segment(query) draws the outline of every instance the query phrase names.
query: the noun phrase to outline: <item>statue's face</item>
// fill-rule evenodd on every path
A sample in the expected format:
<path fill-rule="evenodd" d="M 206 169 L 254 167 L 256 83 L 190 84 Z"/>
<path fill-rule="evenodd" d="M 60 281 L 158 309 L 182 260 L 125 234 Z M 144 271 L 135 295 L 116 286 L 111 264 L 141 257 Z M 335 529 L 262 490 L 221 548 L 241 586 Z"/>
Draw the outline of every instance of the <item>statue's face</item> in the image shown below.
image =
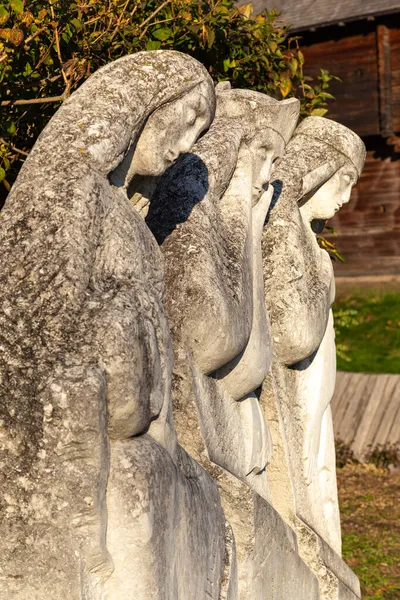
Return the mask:
<path fill-rule="evenodd" d="M 274 166 L 283 155 L 284 149 L 284 142 L 282 138 L 278 133 L 271 129 L 266 129 L 255 136 L 249 146 L 253 159 L 253 184 L 252 188 L 253 200 L 253 205 L 257 202 L 261 195 L 265 190 L 266 185 L 270 180 L 271 174 Z"/>
<path fill-rule="evenodd" d="M 151 114 L 143 129 L 135 149 L 130 169 L 131 174 L 150 176 L 159 176 L 174 162 L 181 153 L 189 152 L 201 132 L 208 127 L 211 121 L 211 114 L 210 103 L 206 100 L 210 90 L 205 83 L 201 83 L 181 98 L 163 106 Z"/>
<path fill-rule="evenodd" d="M 347 164 L 342 167 L 310 197 L 305 205 L 307 213 L 311 219 L 319 219 L 326 220 L 332 218 L 335 214 L 344 204 L 349 202 L 352 189 L 358 178 L 356 168 L 350 164 Z"/>

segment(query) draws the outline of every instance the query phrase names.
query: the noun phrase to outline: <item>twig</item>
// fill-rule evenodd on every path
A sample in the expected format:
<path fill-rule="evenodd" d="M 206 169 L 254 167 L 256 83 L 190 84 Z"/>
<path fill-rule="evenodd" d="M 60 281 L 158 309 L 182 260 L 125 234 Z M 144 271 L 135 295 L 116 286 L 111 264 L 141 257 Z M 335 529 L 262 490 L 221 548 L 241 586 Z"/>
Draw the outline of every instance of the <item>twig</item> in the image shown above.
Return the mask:
<path fill-rule="evenodd" d="M 88 20 L 83 22 L 83 25 L 86 26 L 106 17 L 107 16 L 112 13 L 112 10 L 110 10 L 105 13 L 101 15 Z"/>
<path fill-rule="evenodd" d="M 56 81 L 62 77 L 62 75 L 60 74 L 55 76 L 54 76 L 50 78 L 40 80 L 40 83 L 45 86 L 46 82 L 52 83 Z"/>
<path fill-rule="evenodd" d="M 68 93 L 70 85 L 69 81 L 64 71 L 63 66 L 63 62 L 61 54 L 59 39 L 58 29 L 58 25 L 55 21 L 55 15 L 53 5 L 51 1 L 50 6 L 51 14 L 53 23 L 53 27 L 55 35 L 55 40 L 57 53 L 60 64 L 61 70 L 64 80 L 66 87 L 66 92 Z"/>
<path fill-rule="evenodd" d="M 8 56 L 6 52 L 5 54 L 3 54 L 0 58 L 0 63 L 4 62 L 7 58 Z"/>
<path fill-rule="evenodd" d="M 51 52 L 51 48 L 55 39 L 55 34 L 53 29 L 53 33 L 51 42 L 49 46 L 42 56 L 40 57 L 38 62 L 34 68 L 34 71 L 38 69 L 41 64 L 45 61 L 50 54 Z"/>
<path fill-rule="evenodd" d="M 165 0 L 156 10 L 139 25 L 139 28 L 141 28 L 145 26 L 152 18 L 168 4 L 172 1 L 170 0 Z"/>
<path fill-rule="evenodd" d="M 155 25 L 167 22 L 172 21 L 174 20 L 174 16 L 173 18 L 166 19 L 158 21 L 153 22 L 147 25 L 140 35 L 138 39 L 141 40 L 146 34 L 149 28 L 155 26 Z"/>
<path fill-rule="evenodd" d="M 98 43 L 100 39 L 106 35 L 109 32 L 111 24 L 112 24 L 112 16 L 111 17 L 110 15 L 109 22 L 106 29 L 102 32 L 101 31 L 97 32 L 99 33 L 98 37 L 92 42 Z"/>
<path fill-rule="evenodd" d="M 155 26 L 155 25 L 164 23 L 172 21 L 176 18 L 175 17 L 171 17 L 171 18 L 161 20 L 153 22 L 146 28 L 147 30 L 149 26 Z"/>
<path fill-rule="evenodd" d="M 19 105 L 26 105 L 46 103 L 55 103 L 60 101 L 64 101 L 66 97 L 64 93 L 63 95 L 52 97 L 47 97 L 31 99 L 21 100 L 8 100 L 0 102 L 0 106 Z"/>
<path fill-rule="evenodd" d="M 26 45 L 28 44 L 39 35 L 47 28 L 44 27 L 39 29 L 30 36 L 24 41 L 24 45 Z"/>
<path fill-rule="evenodd" d="M 113 32 L 110 38 L 109 42 L 113 42 L 112 41 L 118 32 L 123 16 L 130 1 L 131 0 L 126 0 L 126 2 L 118 19 L 116 27 Z"/>
<path fill-rule="evenodd" d="M 304 98 L 306 97 L 305 94 L 304 82 L 303 67 L 300 60 L 299 61 L 300 73 L 301 81 L 301 85 L 303 97 Z M 298 39 L 295 39 L 296 43 L 297 50 L 299 53 L 300 49 L 300 45 L 299 47 Z"/>
<path fill-rule="evenodd" d="M 8 146 L 14 151 L 26 157 L 30 154 L 28 153 L 19 149 L 9 142 L 0 137 L 0 143 Z"/>

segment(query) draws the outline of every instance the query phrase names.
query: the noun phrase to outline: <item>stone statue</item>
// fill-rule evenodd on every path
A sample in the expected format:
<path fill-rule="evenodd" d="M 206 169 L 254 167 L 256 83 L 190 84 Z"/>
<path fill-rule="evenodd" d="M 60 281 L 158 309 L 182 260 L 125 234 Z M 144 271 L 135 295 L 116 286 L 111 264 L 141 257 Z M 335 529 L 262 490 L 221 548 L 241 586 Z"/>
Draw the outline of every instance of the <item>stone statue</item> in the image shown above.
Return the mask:
<path fill-rule="evenodd" d="M 359 599 L 358 581 L 333 550 L 339 550 L 336 487 L 330 402 L 334 383 L 334 338 L 330 307 L 335 294 L 330 258 L 317 245 L 313 231 L 345 201 L 362 168 L 365 150 L 357 135 L 328 119 L 308 118 L 295 131 L 300 103 L 294 99 L 279 102 L 255 91 L 233 89 L 225 82 L 215 87 L 203 65 L 180 52 L 158 51 L 126 56 L 95 72 L 60 108 L 39 137 L 7 199 L 0 221 L 0 457 L 0 591 L 8 600 L 266 600 L 330 600 Z M 313 548 L 306 553 L 304 538 L 313 536 Z"/>
<path fill-rule="evenodd" d="M 161 245 L 166 264 L 166 290 L 165 303 L 171 329 L 175 354 L 173 384 L 174 419 L 180 444 L 217 479 L 225 514 L 233 528 L 238 559 L 239 597 L 244 600 L 261 600 L 263 587 L 268 588 L 270 562 L 265 557 L 266 529 L 260 526 L 262 541 L 256 534 L 256 512 L 251 491 L 256 490 L 265 499 L 269 495 L 266 468 L 272 451 L 269 431 L 255 394 L 269 370 L 272 357 L 271 341 L 264 297 L 261 246 L 261 235 L 273 190 L 268 184 L 273 166 L 281 157 L 297 122 L 299 105 L 295 100 L 279 102 L 261 94 L 244 90 L 233 90 L 226 83 L 217 85 L 217 105 L 216 116 L 209 130 L 194 146 L 191 153 L 183 157 L 166 173 L 152 197 L 146 220 Z M 299 573 L 305 568 L 305 592 L 299 592 L 299 599 L 312 598 L 313 576 L 299 559 Z M 292 551 L 284 544 L 280 547 L 285 556 Z M 259 512 L 265 515 L 269 508 L 261 504 Z"/>
<path fill-rule="evenodd" d="M 211 460 L 240 478 L 263 471 L 269 459 L 270 447 L 268 431 L 254 391 L 260 386 L 270 368 L 271 346 L 263 292 L 261 245 L 261 233 L 273 188 L 263 194 L 274 162 L 280 158 L 297 122 L 298 102 L 294 100 L 279 102 L 262 94 L 245 90 L 231 90 L 225 83 L 217 87 L 217 108 L 215 120 L 206 135 L 166 174 L 153 195 L 146 220 L 161 245 L 166 263 L 166 307 L 175 346 L 175 380 L 179 382 L 176 400 L 176 424 L 183 444 L 197 460 L 201 460 L 203 437 Z M 194 394 L 200 417 L 201 436 L 196 449 L 192 429 L 188 432 L 187 427 L 189 399 Z"/>
<path fill-rule="evenodd" d="M 296 512 L 340 553 L 340 528 L 336 486 L 333 429 L 331 423 L 330 403 L 334 390 L 336 366 L 333 319 L 330 307 L 334 299 L 334 280 L 330 256 L 318 246 L 314 232 L 344 204 L 349 201 L 352 187 L 359 178 L 365 158 L 365 147 L 358 136 L 338 123 L 319 117 L 309 117 L 300 124 L 287 147 L 283 161 L 274 174 L 275 197 L 263 235 L 263 248 L 266 302 L 270 319 L 276 359 L 274 364 L 276 390 L 291 466 Z M 276 500 L 283 496 L 276 488 Z"/>
<path fill-rule="evenodd" d="M 162 303 L 164 280 L 163 264 L 159 248 L 141 216 L 132 208 L 126 193 L 136 176 L 160 176 L 182 152 L 188 152 L 200 133 L 210 125 L 215 109 L 214 85 L 203 66 L 188 56 L 173 52 L 147 52 L 123 58 L 99 70 L 66 101 L 43 131 L 19 175 L 2 213 L 0 243 L 5 260 L 0 267 L 2 348 L 1 363 L 2 407 L 1 423 L 3 504 L 1 589 L 8 598 L 37 600 L 51 597 L 88 600 L 126 597 L 171 599 L 192 597 L 199 588 L 214 599 L 219 598 L 225 567 L 225 521 L 213 480 L 177 445 L 170 407 L 172 356 L 169 331 Z M 174 535 L 180 562 L 168 553 Z M 183 525 L 190 511 L 192 525 Z"/>

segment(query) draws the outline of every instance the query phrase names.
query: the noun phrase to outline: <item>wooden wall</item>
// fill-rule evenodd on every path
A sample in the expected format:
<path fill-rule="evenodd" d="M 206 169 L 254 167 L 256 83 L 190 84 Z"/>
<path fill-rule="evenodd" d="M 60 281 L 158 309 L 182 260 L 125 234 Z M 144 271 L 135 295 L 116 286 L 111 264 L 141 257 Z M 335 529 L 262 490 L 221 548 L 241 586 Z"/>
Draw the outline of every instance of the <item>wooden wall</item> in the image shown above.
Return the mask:
<path fill-rule="evenodd" d="M 317 40 L 326 32 L 326 40 L 321 40 L 310 46 L 303 47 L 305 58 L 305 74 L 316 77 L 322 67 L 340 78 L 342 82 L 332 81 L 330 91 L 336 98 L 329 112 L 329 116 L 356 131 L 359 135 L 364 136 L 379 134 L 379 109 L 376 40 L 375 31 L 368 31 L 362 34 L 356 30 L 354 35 L 347 35 L 340 38 L 329 39 L 328 34 L 333 28 L 325 28 L 319 34 Z M 346 28 L 336 28 L 341 34 L 344 29 L 350 33 L 351 26 L 347 24 Z"/>
<path fill-rule="evenodd" d="M 342 79 L 342 83 L 334 82 L 331 89 L 336 97 L 328 116 L 353 129 L 364 139 L 368 150 L 366 165 L 360 181 L 354 190 L 350 203 L 342 209 L 331 223 L 339 233 L 335 242 L 348 261 L 345 265 L 335 262 L 335 270 L 338 275 L 359 275 L 400 274 L 400 146 L 393 144 L 400 133 L 400 20 L 397 15 L 383 20 L 349 23 L 343 27 L 328 27 L 303 35 L 302 45 L 306 60 L 305 73 L 314 77 L 322 66 Z M 386 48 L 382 49 L 382 31 L 386 38 Z M 389 124 L 392 130 L 388 133 L 382 130 Z M 389 89 L 381 89 L 385 82 L 389 84 Z"/>
<path fill-rule="evenodd" d="M 378 141 L 373 141 L 377 144 L 378 150 L 369 150 L 363 174 L 358 184 L 354 189 L 350 203 L 342 208 L 337 215 L 331 222 L 338 234 L 336 238 L 332 239 L 346 259 L 346 264 L 335 262 L 334 267 L 337 275 L 383 275 L 400 274 L 400 155 L 393 154 L 388 156 L 379 150 Z M 385 142 L 380 140 L 381 147 L 385 147 Z"/>
<path fill-rule="evenodd" d="M 400 133 L 400 25 L 397 27 L 390 27 L 390 34 L 391 58 L 391 70 L 392 92 L 392 104 L 393 126 L 395 132 Z"/>

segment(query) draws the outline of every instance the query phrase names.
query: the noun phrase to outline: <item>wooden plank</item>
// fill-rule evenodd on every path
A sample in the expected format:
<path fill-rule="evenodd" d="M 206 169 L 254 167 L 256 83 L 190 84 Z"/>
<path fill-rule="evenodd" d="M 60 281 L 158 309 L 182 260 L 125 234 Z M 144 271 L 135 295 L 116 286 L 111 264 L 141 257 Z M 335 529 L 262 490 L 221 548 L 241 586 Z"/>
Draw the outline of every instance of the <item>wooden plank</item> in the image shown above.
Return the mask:
<path fill-rule="evenodd" d="M 398 0 L 335 0 L 333 3 L 332 0 L 273 0 L 252 0 L 254 12 L 258 13 L 267 8 L 270 9 L 275 8 L 281 12 L 282 19 L 287 23 L 292 25 L 293 30 L 299 30 L 341 22 L 389 13 L 398 12 L 400 8 Z M 248 2 L 248 0 L 239 0 L 237 4 L 243 4 Z"/>
<path fill-rule="evenodd" d="M 354 402 L 354 405 L 350 405 L 345 417 L 348 423 L 348 427 L 352 434 L 351 441 L 354 449 L 354 444 L 362 417 L 367 409 L 371 400 L 371 397 L 374 391 L 375 379 L 373 375 L 363 375 L 362 377 L 363 385 L 360 385 L 356 391 L 355 398 L 357 398 L 357 402 Z"/>
<path fill-rule="evenodd" d="M 384 396 L 389 376 L 383 375 L 373 377 L 373 383 L 371 392 L 368 403 L 363 411 L 359 414 L 360 420 L 358 426 L 356 435 L 354 440 L 353 449 L 355 456 L 359 459 L 363 459 L 370 449 L 370 441 L 369 437 L 376 414 L 379 409 L 382 398 Z"/>
<path fill-rule="evenodd" d="M 353 413 L 357 411 L 358 405 L 366 386 L 367 380 L 362 374 L 353 374 L 348 380 L 348 384 L 344 392 L 344 401 L 341 405 L 341 409 L 338 413 L 337 420 L 340 424 L 340 433 L 339 437 L 346 443 L 349 444 L 353 442 L 355 434 L 355 429 L 353 423 Z"/>
<path fill-rule="evenodd" d="M 334 423 L 335 426 L 340 424 L 341 426 L 345 414 L 351 401 L 351 398 L 357 386 L 357 382 L 355 381 L 353 373 L 342 372 L 340 375 L 342 381 L 340 390 L 334 392 L 334 401 L 336 394 L 340 394 L 340 402 L 336 401 L 332 402 L 332 408 Z M 340 439 L 344 439 L 341 436 L 341 428 L 336 431 L 335 432 Z"/>
<path fill-rule="evenodd" d="M 363 411 L 369 400 L 370 395 L 372 392 L 372 387 L 370 383 L 370 375 L 356 373 L 352 376 L 346 391 L 346 406 L 345 410 L 339 418 L 341 438 L 344 442 L 349 444 L 353 442 L 357 431 L 358 422 Z"/>
<path fill-rule="evenodd" d="M 344 416 L 351 402 L 351 399 L 357 387 L 357 383 L 353 373 L 342 372 L 340 376 L 342 380 L 341 393 L 341 398 L 340 403 L 334 402 L 332 404 L 332 408 L 333 418 L 335 437 L 349 444 L 349 441 L 344 439 Z"/>
<path fill-rule="evenodd" d="M 391 50 L 389 29 L 384 25 L 377 25 L 377 44 L 378 66 L 379 90 L 380 131 L 382 136 L 387 138 L 393 135 L 392 114 L 392 89 L 391 66 Z"/>
<path fill-rule="evenodd" d="M 340 409 L 342 402 L 345 402 L 345 395 L 343 392 L 347 386 L 348 378 L 348 373 L 343 372 L 339 371 L 337 373 L 335 389 L 331 404 L 333 412 L 338 413 Z"/>
<path fill-rule="evenodd" d="M 388 441 L 390 431 L 393 425 L 394 420 L 400 405 L 400 378 L 393 374 L 389 379 L 386 389 L 375 424 L 375 431 L 370 437 L 370 442 L 373 448 L 378 444 L 385 445 Z"/>
<path fill-rule="evenodd" d="M 350 444 L 356 457 L 360 460 L 364 460 L 370 449 L 380 444 L 400 443 L 400 375 L 372 375 L 356 373 L 340 373 L 340 379 L 346 381 L 347 385 L 342 389 L 341 394 L 346 400 L 345 404 L 340 400 L 340 410 L 333 414 L 335 435 L 336 439 L 341 439 L 346 443 Z"/>
<path fill-rule="evenodd" d="M 400 398 L 398 393 L 395 401 L 395 406 L 397 403 L 397 411 L 393 419 L 392 426 L 387 438 L 387 443 L 392 444 L 400 444 Z"/>

